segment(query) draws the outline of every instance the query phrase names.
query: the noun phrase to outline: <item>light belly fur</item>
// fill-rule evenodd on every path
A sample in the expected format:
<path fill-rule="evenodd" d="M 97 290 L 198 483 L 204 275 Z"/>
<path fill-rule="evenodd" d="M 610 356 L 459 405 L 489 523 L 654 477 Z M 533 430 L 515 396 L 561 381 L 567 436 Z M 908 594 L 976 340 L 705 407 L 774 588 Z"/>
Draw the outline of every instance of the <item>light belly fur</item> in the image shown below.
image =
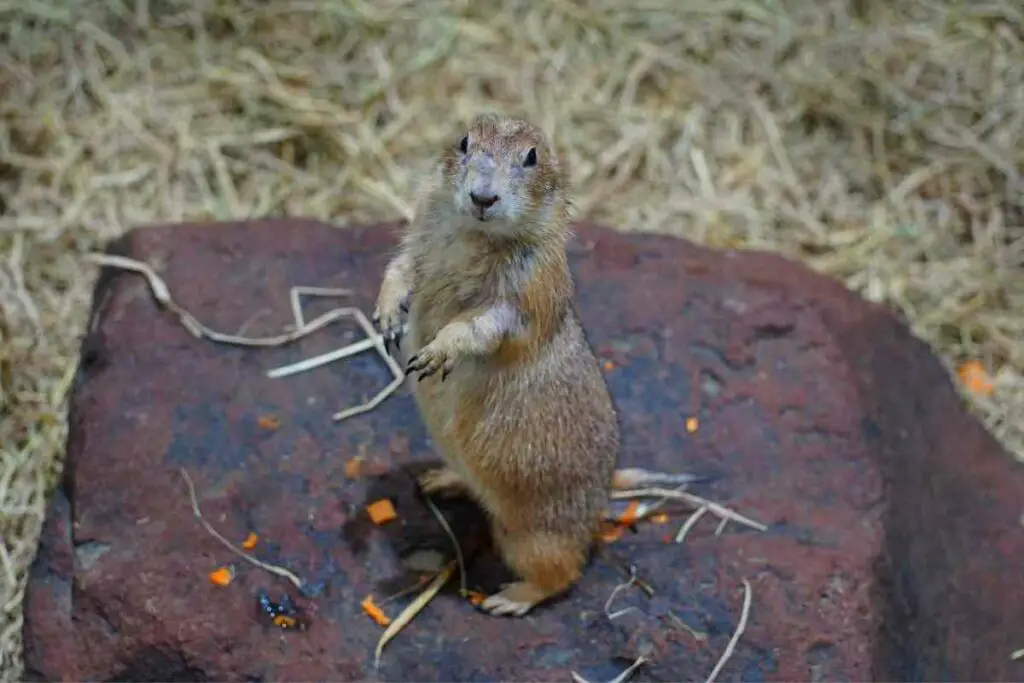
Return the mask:
<path fill-rule="evenodd" d="M 449 381 L 441 382 L 438 375 L 419 382 L 414 375 L 408 377 L 406 382 L 414 397 L 419 413 L 436 452 L 449 468 L 458 473 L 473 492 L 479 495 L 485 494 L 483 488 L 464 464 L 464 457 L 452 435 L 453 421 L 458 405 L 459 395 L 456 383 Z M 402 346 L 403 352 L 401 361 L 402 365 L 424 345 L 415 306 L 411 306 L 408 321 L 408 332 Z M 468 367 L 458 367 L 453 372 L 472 372 Z M 464 366 L 474 362 L 465 358 L 458 363 Z"/>

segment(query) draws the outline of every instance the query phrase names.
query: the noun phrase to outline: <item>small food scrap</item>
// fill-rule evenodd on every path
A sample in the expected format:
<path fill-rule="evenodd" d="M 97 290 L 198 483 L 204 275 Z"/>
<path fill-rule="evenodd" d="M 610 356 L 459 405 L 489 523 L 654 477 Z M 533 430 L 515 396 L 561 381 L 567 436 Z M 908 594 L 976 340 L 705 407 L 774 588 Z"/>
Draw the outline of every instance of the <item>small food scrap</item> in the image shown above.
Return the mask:
<path fill-rule="evenodd" d="M 259 593 L 259 604 L 263 612 L 269 617 L 272 624 L 284 630 L 298 629 L 305 630 L 308 626 L 307 622 L 303 619 L 287 594 L 283 594 L 279 603 L 274 604 L 266 590 Z"/>
<path fill-rule="evenodd" d="M 235 573 L 233 568 L 229 566 L 222 566 L 209 574 L 210 581 L 216 585 L 221 586 L 228 586 L 233 580 Z"/>
<path fill-rule="evenodd" d="M 467 591 L 465 596 L 470 603 L 475 607 L 480 605 L 486 600 L 487 596 L 481 592 L 475 591 Z"/>
<path fill-rule="evenodd" d="M 686 420 L 685 427 L 687 432 L 692 434 L 698 430 L 699 424 L 697 417 L 691 417 Z"/>
<path fill-rule="evenodd" d="M 356 456 L 347 461 L 344 467 L 344 477 L 351 479 L 355 479 L 361 477 L 361 468 L 363 461 L 362 457 Z"/>
<path fill-rule="evenodd" d="M 273 623 L 280 628 L 294 628 L 298 621 L 293 617 L 282 614 L 278 614 L 273 619 Z"/>
<path fill-rule="evenodd" d="M 267 415 L 263 415 L 258 418 L 258 423 L 261 429 L 274 430 L 280 428 L 280 421 L 275 417 Z"/>
<path fill-rule="evenodd" d="M 600 539 L 605 543 L 612 543 L 620 538 L 624 532 L 624 528 L 617 524 L 606 522 L 602 522 L 599 534 Z"/>
<path fill-rule="evenodd" d="M 985 396 L 990 395 L 994 390 L 994 384 L 980 361 L 973 360 L 967 362 L 960 366 L 958 373 L 961 380 L 970 392 L 975 394 Z"/>
<path fill-rule="evenodd" d="M 245 539 L 241 544 L 241 547 L 246 550 L 252 550 L 257 544 L 259 536 L 254 532 L 250 532 Z"/>
<path fill-rule="evenodd" d="M 638 512 L 640 505 L 639 501 L 634 500 L 629 502 L 628 506 L 621 516 L 617 520 L 618 524 L 625 526 L 629 526 L 635 524 L 638 519 Z"/>
<path fill-rule="evenodd" d="M 391 619 L 375 604 L 371 595 L 367 595 L 362 601 L 361 606 L 366 614 L 370 616 L 378 625 L 385 627 L 391 623 Z"/>
<path fill-rule="evenodd" d="M 367 506 L 367 511 L 374 524 L 381 525 L 393 520 L 398 516 L 393 505 L 389 499 L 383 498 Z"/>
<path fill-rule="evenodd" d="M 669 517 L 667 513 L 658 513 L 650 516 L 651 522 L 657 524 L 667 524 L 669 521 Z"/>
<path fill-rule="evenodd" d="M 605 371 L 611 371 L 616 367 L 614 362 L 610 360 L 605 360 L 602 365 L 602 366 Z"/>

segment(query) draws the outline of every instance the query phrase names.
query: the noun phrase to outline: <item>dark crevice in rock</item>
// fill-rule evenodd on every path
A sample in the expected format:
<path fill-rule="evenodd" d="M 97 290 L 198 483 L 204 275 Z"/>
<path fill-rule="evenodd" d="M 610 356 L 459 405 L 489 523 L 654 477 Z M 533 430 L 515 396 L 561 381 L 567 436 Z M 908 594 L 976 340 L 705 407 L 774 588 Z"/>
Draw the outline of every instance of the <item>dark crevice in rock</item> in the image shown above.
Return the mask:
<path fill-rule="evenodd" d="M 154 647 L 147 647 L 130 655 L 122 669 L 106 680 L 110 683 L 204 683 L 212 680 L 204 670 L 189 665 L 181 652 Z"/>
<path fill-rule="evenodd" d="M 795 331 L 795 324 L 791 323 L 767 323 L 755 326 L 752 330 L 752 341 L 757 342 L 781 339 L 790 335 Z"/>

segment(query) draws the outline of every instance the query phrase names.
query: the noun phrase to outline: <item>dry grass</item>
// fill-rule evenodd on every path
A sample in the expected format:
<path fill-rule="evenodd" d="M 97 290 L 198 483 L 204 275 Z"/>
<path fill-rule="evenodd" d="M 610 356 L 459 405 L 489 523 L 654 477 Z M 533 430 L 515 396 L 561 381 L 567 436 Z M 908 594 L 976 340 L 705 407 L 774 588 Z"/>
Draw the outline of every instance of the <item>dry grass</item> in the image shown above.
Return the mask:
<path fill-rule="evenodd" d="M 470 116 L 485 107 L 529 115 L 556 136 L 570 165 L 582 212 L 622 229 L 677 233 L 710 245 L 778 249 L 842 279 L 871 299 L 893 302 L 951 366 L 976 357 L 997 377 L 993 396 L 968 399 L 1013 453 L 1024 456 L 1024 258 L 1024 204 L 1020 180 L 1024 157 L 1024 39 L 1020 3 L 1008 0 L 981 3 L 862 0 L 638 0 L 555 0 L 545 3 L 445 0 L 320 1 L 136 0 L 82 2 L 0 2 L 0 386 L 0 671 L 10 679 L 19 676 L 20 606 L 26 567 L 34 554 L 45 491 L 59 471 L 65 430 L 64 401 L 96 271 L 78 256 L 137 223 L 289 213 L 347 222 L 406 213 L 411 179 Z"/>

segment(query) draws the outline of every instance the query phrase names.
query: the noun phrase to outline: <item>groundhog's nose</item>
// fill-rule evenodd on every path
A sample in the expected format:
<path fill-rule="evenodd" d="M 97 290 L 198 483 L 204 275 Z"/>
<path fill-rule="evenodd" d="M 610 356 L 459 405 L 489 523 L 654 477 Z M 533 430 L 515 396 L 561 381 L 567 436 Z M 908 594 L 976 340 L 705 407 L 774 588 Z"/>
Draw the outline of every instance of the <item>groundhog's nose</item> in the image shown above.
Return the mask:
<path fill-rule="evenodd" d="M 486 196 L 477 194 L 473 192 L 470 192 L 470 197 L 474 205 L 480 208 L 485 209 L 489 208 L 499 201 L 500 197 L 497 195 Z"/>

